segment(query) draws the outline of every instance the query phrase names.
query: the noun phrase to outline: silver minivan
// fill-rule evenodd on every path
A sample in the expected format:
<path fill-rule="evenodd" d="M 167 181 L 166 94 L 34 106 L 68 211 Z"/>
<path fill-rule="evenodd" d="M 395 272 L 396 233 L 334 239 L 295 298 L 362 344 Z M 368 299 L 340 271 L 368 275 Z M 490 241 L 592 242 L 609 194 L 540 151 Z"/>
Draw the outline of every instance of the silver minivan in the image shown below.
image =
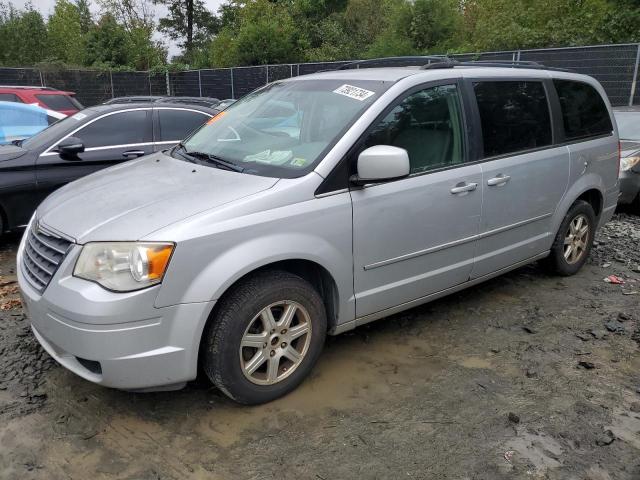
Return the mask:
<path fill-rule="evenodd" d="M 60 188 L 39 206 L 22 240 L 17 257 L 19 283 L 35 337 L 56 361 L 85 379 L 106 386 L 130 390 L 176 389 L 195 378 L 200 366 L 215 385 L 238 402 L 253 404 L 274 400 L 295 388 L 309 373 L 320 355 L 326 334 L 337 334 L 476 284 L 538 259 L 546 268 L 561 275 L 575 274 L 587 260 L 596 229 L 612 217 L 618 196 L 619 140 L 604 89 L 591 77 L 527 65 L 490 65 L 435 62 L 420 68 L 366 68 L 331 71 L 271 83 L 239 100 L 174 148 L 101 171 Z"/>

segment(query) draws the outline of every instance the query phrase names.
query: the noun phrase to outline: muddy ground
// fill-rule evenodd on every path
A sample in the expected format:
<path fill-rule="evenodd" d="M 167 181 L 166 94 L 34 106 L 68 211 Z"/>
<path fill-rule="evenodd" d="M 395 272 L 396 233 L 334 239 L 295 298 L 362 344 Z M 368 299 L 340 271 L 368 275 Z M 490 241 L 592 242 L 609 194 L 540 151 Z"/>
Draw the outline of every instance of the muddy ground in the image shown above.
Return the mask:
<path fill-rule="evenodd" d="M 400 479 L 640 479 L 640 218 L 618 214 L 600 235 L 588 265 L 572 278 L 549 277 L 534 264 L 463 292 L 331 339 L 314 373 L 296 392 L 272 404 L 248 408 L 233 404 L 205 382 L 195 382 L 177 393 L 132 394 L 98 387 L 57 366 L 37 345 L 22 313 L 14 286 L 16 235 L 0 244 L 0 379 L 0 479 Z M 624 279 L 625 285 L 608 284 L 602 280 L 613 273 Z"/>

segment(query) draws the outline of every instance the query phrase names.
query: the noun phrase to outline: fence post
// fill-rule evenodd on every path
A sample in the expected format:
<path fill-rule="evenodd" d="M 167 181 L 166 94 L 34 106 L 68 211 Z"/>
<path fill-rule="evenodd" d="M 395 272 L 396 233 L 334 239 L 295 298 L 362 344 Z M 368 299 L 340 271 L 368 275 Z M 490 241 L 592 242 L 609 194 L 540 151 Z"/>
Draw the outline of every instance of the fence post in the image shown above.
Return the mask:
<path fill-rule="evenodd" d="M 149 91 L 149 95 L 152 95 L 152 87 L 151 72 L 152 71 L 148 70 L 148 77 Z"/>
<path fill-rule="evenodd" d="M 168 69 L 165 73 L 166 89 L 167 96 L 169 96 L 171 95 L 170 90 L 170 81 L 169 72 Z"/>
<path fill-rule="evenodd" d="M 233 67 L 230 68 L 231 86 L 231 98 L 235 98 L 234 82 Z"/>
<path fill-rule="evenodd" d="M 517 53 L 517 61 L 520 61 L 521 57 L 521 50 L 518 50 Z"/>
<path fill-rule="evenodd" d="M 41 86 L 43 87 L 45 86 L 43 77 L 42 72 L 41 70 L 38 70 L 40 81 Z"/>
<path fill-rule="evenodd" d="M 293 77 L 293 64 L 290 64 L 290 78 Z"/>
<path fill-rule="evenodd" d="M 628 105 L 633 107 L 633 103 L 635 94 L 637 79 L 639 62 L 640 58 L 640 44 L 638 44 L 637 49 L 635 61 L 633 77 Z"/>
<path fill-rule="evenodd" d="M 199 88 L 199 96 L 202 97 L 202 88 L 201 75 L 201 71 L 199 68 L 198 72 Z"/>
<path fill-rule="evenodd" d="M 112 72 L 110 69 L 110 80 L 111 92 L 112 98 L 115 98 L 114 91 L 114 86 L 113 81 Z"/>

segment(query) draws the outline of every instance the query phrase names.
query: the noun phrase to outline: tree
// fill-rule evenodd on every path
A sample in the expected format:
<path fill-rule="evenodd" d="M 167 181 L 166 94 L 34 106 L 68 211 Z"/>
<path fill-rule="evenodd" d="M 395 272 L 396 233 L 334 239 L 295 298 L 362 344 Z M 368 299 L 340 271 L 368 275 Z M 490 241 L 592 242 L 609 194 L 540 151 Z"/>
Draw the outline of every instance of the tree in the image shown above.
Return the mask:
<path fill-rule="evenodd" d="M 125 28 L 120 24 L 116 20 L 112 15 L 107 13 L 103 15 L 95 26 L 90 31 L 86 41 L 86 64 L 90 66 L 97 66 L 111 68 L 130 64 L 128 38 L 128 34 Z"/>
<path fill-rule="evenodd" d="M 210 41 L 213 36 L 219 31 L 219 23 L 217 17 L 211 12 L 206 9 L 202 0 L 153 0 L 155 4 L 161 4 L 166 6 L 168 10 L 168 16 L 164 17 L 159 20 L 158 27 L 159 31 L 165 33 L 171 38 L 179 41 L 179 45 L 184 49 L 184 58 L 188 62 L 195 49 L 201 48 Z"/>
<path fill-rule="evenodd" d="M 238 18 L 235 23 L 235 28 L 231 25 L 223 28 L 211 44 L 211 53 L 210 58 L 213 64 L 219 66 L 244 65 L 257 65 L 271 63 L 285 63 L 301 60 L 301 35 L 288 8 L 283 5 L 265 0 L 255 0 L 245 4 L 241 10 Z"/>
<path fill-rule="evenodd" d="M 0 3 L 0 46 L 0 64 L 12 66 L 25 66 L 32 65 L 46 58 L 48 54 L 48 46 L 46 25 L 41 14 L 30 5 L 23 11 L 18 11 L 10 5 Z"/>
<path fill-rule="evenodd" d="M 52 55 L 56 58 L 70 65 L 82 65 L 84 61 L 85 41 L 85 35 L 83 35 L 81 24 L 82 20 L 80 12 L 76 4 L 71 3 L 69 0 L 57 0 L 53 12 L 48 21 L 48 38 Z"/>

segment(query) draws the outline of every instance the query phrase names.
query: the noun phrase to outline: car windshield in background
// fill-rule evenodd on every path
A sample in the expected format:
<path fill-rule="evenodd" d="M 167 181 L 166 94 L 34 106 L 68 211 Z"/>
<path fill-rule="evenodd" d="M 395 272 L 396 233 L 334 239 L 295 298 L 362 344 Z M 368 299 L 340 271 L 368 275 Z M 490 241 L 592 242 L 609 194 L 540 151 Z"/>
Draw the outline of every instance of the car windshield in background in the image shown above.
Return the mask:
<path fill-rule="evenodd" d="M 195 153 L 199 159 L 209 157 L 235 164 L 246 173 L 282 178 L 296 178 L 309 172 L 352 124 L 392 83 L 375 81 L 326 80 L 322 79 L 275 83 L 248 95 L 214 117 L 183 143 L 182 151 L 174 154 L 179 159 L 179 153 Z"/>
<path fill-rule="evenodd" d="M 621 140 L 627 140 L 640 141 L 640 112 L 614 112 L 615 117 L 619 132 L 619 136 Z"/>
<path fill-rule="evenodd" d="M 52 124 L 32 137 L 25 140 L 22 144 L 23 147 L 34 148 L 39 148 L 50 143 L 54 140 L 58 139 L 72 129 L 81 125 L 80 121 L 87 117 L 86 113 L 79 112 L 71 116 L 69 116 Z"/>

